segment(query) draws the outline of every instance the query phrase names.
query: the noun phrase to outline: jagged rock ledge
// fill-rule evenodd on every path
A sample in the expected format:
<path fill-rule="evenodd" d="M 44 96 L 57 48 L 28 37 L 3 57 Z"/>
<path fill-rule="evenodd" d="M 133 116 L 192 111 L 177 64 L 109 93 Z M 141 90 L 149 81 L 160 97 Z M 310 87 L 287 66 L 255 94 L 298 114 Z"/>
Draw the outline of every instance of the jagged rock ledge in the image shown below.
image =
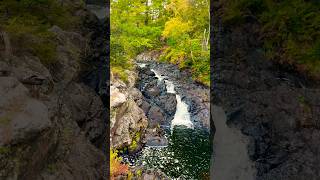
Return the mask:
<path fill-rule="evenodd" d="M 56 35 L 58 44 L 57 51 L 57 62 L 49 66 L 44 66 L 37 57 L 27 54 L 18 55 L 13 54 L 5 58 L 1 52 L 0 71 L 0 110 L 0 179 L 106 179 L 106 154 L 102 151 L 104 145 L 106 125 L 105 119 L 106 115 L 106 109 L 97 93 L 81 81 L 80 77 L 83 72 L 81 66 L 85 53 L 91 54 L 95 51 L 86 49 L 89 45 L 91 35 L 95 30 L 98 21 L 96 17 L 84 9 L 74 13 L 82 17 L 86 27 L 78 32 L 71 32 L 65 31 L 56 25 L 49 29 Z"/>
<path fill-rule="evenodd" d="M 223 27 L 223 23 L 219 23 L 220 13 L 222 13 L 222 7 L 218 7 L 214 12 L 216 16 L 214 28 L 215 35 L 213 41 L 216 42 L 212 56 L 216 58 L 214 62 L 214 70 L 211 75 L 213 78 L 214 84 L 212 102 L 217 105 L 222 106 L 226 112 L 228 125 L 240 129 L 244 135 L 247 135 L 250 140 L 248 147 L 248 153 L 251 159 L 255 164 L 257 171 L 256 180 L 279 179 L 287 180 L 296 179 L 317 179 L 319 176 L 319 151 L 320 147 L 319 142 L 320 133 L 319 129 L 320 111 L 319 112 L 320 93 L 319 82 L 315 82 L 289 69 L 283 65 L 268 60 L 261 49 L 261 44 L 259 31 L 260 25 L 249 20 L 239 25 L 235 25 Z"/>

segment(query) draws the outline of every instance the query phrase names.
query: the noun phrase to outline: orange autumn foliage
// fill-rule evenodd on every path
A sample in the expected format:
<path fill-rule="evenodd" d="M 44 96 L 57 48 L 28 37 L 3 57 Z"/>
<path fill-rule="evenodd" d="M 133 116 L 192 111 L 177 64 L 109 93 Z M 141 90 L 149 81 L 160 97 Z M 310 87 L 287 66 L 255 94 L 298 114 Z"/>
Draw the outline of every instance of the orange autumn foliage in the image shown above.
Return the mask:
<path fill-rule="evenodd" d="M 111 180 L 114 180 L 114 178 L 120 175 L 127 175 L 128 173 L 129 168 L 128 165 L 122 163 L 122 158 L 117 156 L 119 155 L 118 154 L 116 150 L 110 150 L 110 174 Z"/>

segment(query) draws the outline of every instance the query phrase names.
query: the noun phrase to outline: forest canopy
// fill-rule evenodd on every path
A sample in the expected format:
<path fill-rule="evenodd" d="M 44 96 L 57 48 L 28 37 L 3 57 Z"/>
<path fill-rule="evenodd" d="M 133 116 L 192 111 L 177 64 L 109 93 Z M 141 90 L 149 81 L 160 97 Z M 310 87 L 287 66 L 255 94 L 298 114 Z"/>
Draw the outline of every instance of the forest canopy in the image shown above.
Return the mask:
<path fill-rule="evenodd" d="M 210 69 L 209 20 L 210 16 L 209 9 L 209 0 L 111 0 L 111 40 L 110 61 L 112 72 L 116 75 L 125 80 L 126 76 L 123 70 L 132 67 L 132 60 L 141 52 L 155 50 L 161 51 L 160 60 L 179 65 L 180 68 L 190 70 L 195 80 L 205 85 L 209 86 L 210 82 Z"/>

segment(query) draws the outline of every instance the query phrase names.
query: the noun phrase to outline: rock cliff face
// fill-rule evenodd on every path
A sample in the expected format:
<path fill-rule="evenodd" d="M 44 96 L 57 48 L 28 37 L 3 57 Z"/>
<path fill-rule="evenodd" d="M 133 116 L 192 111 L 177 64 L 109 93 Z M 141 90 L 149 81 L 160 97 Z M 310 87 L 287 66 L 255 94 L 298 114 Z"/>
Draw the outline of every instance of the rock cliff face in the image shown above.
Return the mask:
<path fill-rule="evenodd" d="M 110 92 L 110 96 L 111 128 L 110 136 L 111 144 L 110 142 L 112 148 L 120 149 L 131 145 L 134 138 L 137 133 L 144 134 L 145 129 L 148 125 L 148 121 L 142 109 L 136 104 L 142 100 L 142 95 L 140 91 L 134 87 L 137 79 L 137 74 L 131 71 L 127 71 L 128 75 L 128 83 L 126 84 L 120 80 L 116 78 L 111 78 Z"/>
<path fill-rule="evenodd" d="M 215 16 L 215 37 L 214 42 L 218 42 L 215 47 L 213 57 L 215 57 L 212 75 L 214 83 L 212 102 L 221 106 L 226 110 L 228 125 L 241 129 L 242 133 L 248 136 L 251 140 L 248 149 L 249 156 L 255 163 L 257 170 L 257 175 L 256 179 L 262 180 L 273 179 L 281 179 L 285 180 L 294 179 L 317 179 L 319 176 L 319 139 L 320 133 L 319 128 L 320 116 L 319 105 L 320 90 L 317 83 L 300 76 L 298 73 L 291 71 L 287 68 L 267 60 L 261 50 L 261 42 L 258 41 L 259 33 L 259 24 L 249 21 L 238 26 L 227 26 L 222 28 L 223 24 L 219 24 L 219 17 Z M 217 15 L 221 11 L 216 11 Z"/>
<path fill-rule="evenodd" d="M 85 22 L 92 25 L 84 31 L 72 32 L 65 31 L 57 26 L 50 27 L 50 31 L 54 33 L 58 42 L 56 63 L 49 66 L 43 65 L 38 58 L 29 54 L 17 55 L 13 54 L 8 58 L 4 58 L 1 51 L 0 71 L 0 179 L 81 179 L 106 179 L 106 156 L 102 149 L 106 136 L 106 109 L 98 93 L 81 81 L 82 65 L 85 52 L 89 54 L 94 52 L 85 47 L 90 47 L 90 34 L 98 21 L 92 14 L 85 10 L 78 11 Z"/>

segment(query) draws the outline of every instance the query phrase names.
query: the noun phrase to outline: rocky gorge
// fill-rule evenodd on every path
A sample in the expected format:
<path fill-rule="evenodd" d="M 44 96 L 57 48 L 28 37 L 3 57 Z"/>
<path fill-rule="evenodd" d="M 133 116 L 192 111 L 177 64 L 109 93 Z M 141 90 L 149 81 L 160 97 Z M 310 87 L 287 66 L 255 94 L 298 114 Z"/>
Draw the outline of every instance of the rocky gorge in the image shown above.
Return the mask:
<path fill-rule="evenodd" d="M 212 44 L 215 44 L 211 56 L 214 57 L 211 77 L 213 78 L 213 87 L 212 91 L 213 95 L 211 101 L 213 105 L 219 106 L 217 112 L 221 107 L 229 128 L 241 133 L 245 138 L 247 142 L 247 147 L 245 152 L 257 173 L 251 176 L 250 179 L 264 180 L 271 179 L 293 179 L 302 180 L 319 178 L 319 112 L 319 99 L 320 95 L 319 86 L 319 81 L 311 79 L 302 75 L 296 71 L 289 65 L 282 64 L 266 59 L 261 42 L 260 25 L 253 17 L 246 17 L 245 22 L 239 25 L 227 25 L 222 22 L 221 18 L 223 11 L 223 6 L 218 1 L 214 4 L 214 18 L 212 19 L 214 26 L 212 30 L 213 37 Z"/>
<path fill-rule="evenodd" d="M 106 61 L 107 52 L 99 50 L 97 46 L 104 50 L 108 45 L 106 32 L 108 24 L 98 18 L 84 7 L 80 8 L 73 12 L 75 16 L 81 17 L 81 26 L 73 31 L 67 31 L 57 26 L 50 27 L 49 31 L 54 34 L 58 45 L 56 49 L 57 59 L 55 63 L 49 66 L 43 64 L 37 56 L 29 54 L 14 54 L 9 44 L 11 36 L 2 37 L 7 41 L 1 41 L 1 47 L 5 48 L 5 52 L 1 52 L 0 71 L 0 165 L 0 179 L 106 179 L 108 166 L 106 162 L 107 157 L 105 151 L 107 136 L 106 132 L 107 126 L 105 119 L 108 113 L 106 106 L 103 101 L 105 97 L 107 73 L 103 70 L 99 71 L 94 70 L 96 59 Z M 74 5 L 81 2 L 73 1 Z"/>
<path fill-rule="evenodd" d="M 194 83 L 186 71 L 182 71 L 175 65 L 157 62 L 155 57 L 148 53 L 143 53 L 136 58 L 135 71 L 128 72 L 130 78 L 127 84 L 123 83 L 119 79 L 111 78 L 111 142 L 112 148 L 123 149 L 120 154 L 129 165 L 135 169 L 142 169 L 143 177 L 147 176 L 167 179 L 178 178 L 197 178 L 208 175 L 211 151 L 210 141 L 209 94 L 208 88 L 199 84 Z M 189 151 L 192 152 L 197 148 L 200 153 L 192 154 L 187 160 L 184 155 Z M 198 171 L 192 171 L 189 166 L 196 166 Z M 173 165 L 178 166 L 175 168 L 164 168 Z M 197 164 L 196 162 L 202 162 L 202 164 Z M 187 122 L 182 119 L 188 120 Z"/>

